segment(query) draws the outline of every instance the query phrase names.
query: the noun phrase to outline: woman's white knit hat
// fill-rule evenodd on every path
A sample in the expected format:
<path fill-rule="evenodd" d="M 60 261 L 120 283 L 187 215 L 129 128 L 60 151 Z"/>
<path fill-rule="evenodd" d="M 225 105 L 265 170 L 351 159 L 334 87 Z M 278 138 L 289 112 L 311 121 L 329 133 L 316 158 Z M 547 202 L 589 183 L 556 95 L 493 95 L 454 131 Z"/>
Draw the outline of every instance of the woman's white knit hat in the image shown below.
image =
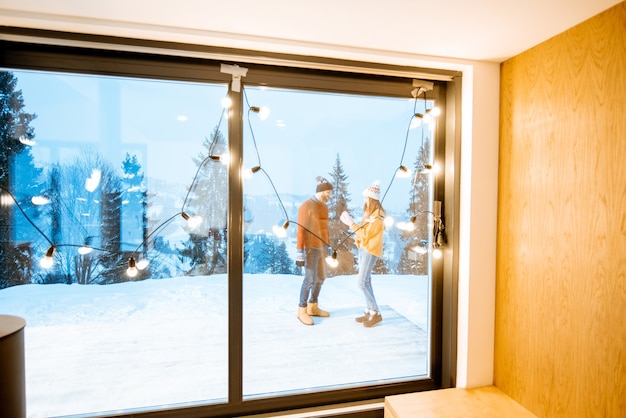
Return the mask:
<path fill-rule="evenodd" d="M 363 196 L 365 197 L 369 197 L 376 200 L 380 201 L 380 192 L 379 181 L 375 181 L 372 185 L 368 186 L 363 192 Z"/>

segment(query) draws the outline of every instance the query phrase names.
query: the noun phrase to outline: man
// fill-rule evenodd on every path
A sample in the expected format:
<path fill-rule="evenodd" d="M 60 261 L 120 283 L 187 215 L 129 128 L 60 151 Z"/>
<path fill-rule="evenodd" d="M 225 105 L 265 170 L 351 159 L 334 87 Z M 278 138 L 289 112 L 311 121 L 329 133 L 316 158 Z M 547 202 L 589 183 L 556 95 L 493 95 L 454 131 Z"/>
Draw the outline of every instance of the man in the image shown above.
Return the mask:
<path fill-rule="evenodd" d="M 313 197 L 305 201 L 298 210 L 298 222 L 296 249 L 297 249 L 296 264 L 300 266 L 305 265 L 305 276 L 301 288 L 297 318 L 305 325 L 315 325 L 311 316 L 328 317 L 329 313 L 318 307 L 318 298 L 321 288 L 326 277 L 325 258 L 328 254 L 329 237 L 328 226 L 328 208 L 326 204 L 332 193 L 333 186 L 323 177 L 317 177 L 316 193 Z"/>

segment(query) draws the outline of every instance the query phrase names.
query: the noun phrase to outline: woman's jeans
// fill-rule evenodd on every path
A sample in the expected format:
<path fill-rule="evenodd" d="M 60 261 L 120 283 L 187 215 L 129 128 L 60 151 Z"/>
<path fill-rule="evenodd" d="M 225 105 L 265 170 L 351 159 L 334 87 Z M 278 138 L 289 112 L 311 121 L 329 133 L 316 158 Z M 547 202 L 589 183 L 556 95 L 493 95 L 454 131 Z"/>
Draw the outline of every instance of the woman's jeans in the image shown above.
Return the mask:
<path fill-rule="evenodd" d="M 358 283 L 359 288 L 361 289 L 365 297 L 367 309 L 371 311 L 379 312 L 377 303 L 373 291 L 371 283 L 371 274 L 378 257 L 369 253 L 362 248 L 359 249 L 359 260 Z"/>
<path fill-rule="evenodd" d="M 324 281 L 326 277 L 325 261 L 328 251 L 325 247 L 320 248 L 305 248 L 305 277 L 302 284 L 300 295 L 299 307 L 306 307 L 307 303 L 317 303 L 319 294 Z"/>

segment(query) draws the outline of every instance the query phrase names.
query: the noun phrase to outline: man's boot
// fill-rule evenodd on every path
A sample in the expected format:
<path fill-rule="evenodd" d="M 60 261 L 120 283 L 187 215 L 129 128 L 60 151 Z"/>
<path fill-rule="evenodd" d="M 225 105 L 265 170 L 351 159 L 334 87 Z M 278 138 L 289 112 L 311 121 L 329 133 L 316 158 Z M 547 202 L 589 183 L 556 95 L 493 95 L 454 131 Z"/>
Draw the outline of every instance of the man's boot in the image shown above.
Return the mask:
<path fill-rule="evenodd" d="M 307 312 L 307 308 L 303 307 L 298 307 L 298 313 L 297 317 L 303 324 L 308 325 L 314 325 L 314 322 Z"/>
<path fill-rule="evenodd" d="M 328 312 L 323 310 L 318 307 L 318 303 L 308 303 L 306 308 L 307 312 L 308 315 L 312 316 L 325 317 L 329 317 L 329 313 Z"/>
<path fill-rule="evenodd" d="M 382 317 L 380 313 L 376 312 L 372 314 L 371 314 L 369 318 L 369 319 L 364 322 L 363 323 L 364 327 L 372 327 L 381 322 L 382 321 Z"/>
<path fill-rule="evenodd" d="M 359 323 L 363 323 L 367 321 L 370 317 L 370 311 L 366 309 L 363 315 L 356 318 L 355 319 L 356 322 Z"/>

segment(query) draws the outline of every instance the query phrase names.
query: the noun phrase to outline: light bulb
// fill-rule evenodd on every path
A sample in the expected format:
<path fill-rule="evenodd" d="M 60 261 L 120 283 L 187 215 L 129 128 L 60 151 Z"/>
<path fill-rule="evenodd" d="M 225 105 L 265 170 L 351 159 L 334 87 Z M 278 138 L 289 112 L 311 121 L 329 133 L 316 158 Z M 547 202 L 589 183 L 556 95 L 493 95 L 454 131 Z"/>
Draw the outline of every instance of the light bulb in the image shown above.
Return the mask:
<path fill-rule="evenodd" d="M 225 165 L 229 165 L 230 161 L 230 155 L 227 153 L 225 153 L 218 156 L 218 160 L 223 164 Z"/>
<path fill-rule="evenodd" d="M 45 257 L 40 260 L 40 266 L 45 269 L 52 267 L 53 263 L 53 262 L 52 258 L 48 257 Z"/>
<path fill-rule="evenodd" d="M 261 107 L 255 106 L 250 106 L 250 111 L 254 112 L 259 114 L 259 119 L 262 120 L 266 120 L 268 117 L 270 113 L 270 109 L 266 106 Z"/>
<path fill-rule="evenodd" d="M 46 205 L 50 203 L 50 199 L 44 196 L 34 196 L 31 198 L 31 202 L 35 205 L 39 206 L 42 205 Z"/>
<path fill-rule="evenodd" d="M 245 169 L 244 176 L 247 180 L 248 179 L 252 178 L 253 175 L 261 169 L 261 167 L 260 166 L 256 166 L 246 170 Z"/>
<path fill-rule="evenodd" d="M 134 257 L 130 257 L 129 262 L 129 266 L 126 271 L 128 277 L 136 277 L 138 273 L 138 271 L 136 267 L 136 263 Z"/>
<path fill-rule="evenodd" d="M 232 99 L 231 101 L 230 97 L 224 97 L 221 102 L 222 107 L 226 108 L 227 109 L 231 107 L 232 105 Z"/>
<path fill-rule="evenodd" d="M 411 248 L 412 250 L 413 251 L 418 254 L 425 254 L 429 251 L 425 247 L 420 245 L 417 245 Z"/>
<path fill-rule="evenodd" d="M 410 129 L 414 129 L 422 125 L 422 120 L 419 118 L 413 118 L 410 123 L 409 128 Z"/>
<path fill-rule="evenodd" d="M 427 111 L 426 112 L 426 113 L 434 117 L 438 116 L 441 114 L 441 110 L 437 107 L 433 107 L 435 108 L 425 110 Z"/>
<path fill-rule="evenodd" d="M 189 220 L 187 223 L 190 228 L 194 229 L 199 226 L 202 222 L 202 217 L 201 217 L 197 215 L 189 219 Z"/>
<path fill-rule="evenodd" d="M 183 211 L 181 215 L 187 222 L 187 226 L 192 229 L 193 229 L 199 226 L 202 222 L 202 217 L 198 216 L 199 215 L 194 216 L 190 216 L 190 215 Z"/>
<path fill-rule="evenodd" d="M 401 165 L 396 172 L 396 177 L 399 178 L 406 178 L 411 177 L 411 171 L 407 168 L 405 166 Z"/>
<path fill-rule="evenodd" d="M 93 250 L 94 249 L 88 246 L 83 246 L 79 248 L 78 251 L 79 254 L 84 255 L 91 253 Z"/>
<path fill-rule="evenodd" d="M 27 146 L 35 146 L 36 144 L 37 143 L 33 140 L 28 138 L 24 135 L 23 135 L 18 138 L 19 142 Z"/>
<path fill-rule="evenodd" d="M 3 194 L 1 195 L 0 196 L 0 206 L 5 207 L 7 207 L 12 205 L 15 203 L 11 196 L 8 194 Z"/>
<path fill-rule="evenodd" d="M 139 260 L 136 264 L 136 268 L 139 270 L 143 270 L 148 267 L 149 263 L 149 260 L 148 260 L 144 258 L 144 259 Z"/>
<path fill-rule="evenodd" d="M 47 269 L 53 266 L 53 256 L 56 249 L 54 246 L 50 246 L 47 251 L 45 256 L 40 261 L 40 266 L 43 268 Z"/>
<path fill-rule="evenodd" d="M 282 225 L 273 225 L 272 229 L 275 235 L 279 238 L 285 238 L 287 235 L 287 230 L 289 226 L 289 221 L 285 221 Z"/>
<path fill-rule="evenodd" d="M 259 119 L 261 120 L 265 120 L 269 117 L 270 111 L 270 110 L 268 107 L 264 106 L 265 107 L 261 107 L 259 113 Z"/>
<path fill-rule="evenodd" d="M 284 238 L 287 236 L 286 229 L 283 228 L 277 225 L 274 225 L 272 228 L 274 234 L 279 238 Z"/>
<path fill-rule="evenodd" d="M 333 250 L 332 255 L 327 256 L 325 259 L 326 263 L 332 268 L 336 268 L 337 267 L 339 263 L 337 259 L 337 251 L 335 250 Z"/>
<path fill-rule="evenodd" d="M 415 222 L 416 218 L 415 216 L 408 222 L 400 222 L 396 223 L 396 227 L 401 230 L 406 232 L 410 232 L 414 231 L 416 228 Z"/>

